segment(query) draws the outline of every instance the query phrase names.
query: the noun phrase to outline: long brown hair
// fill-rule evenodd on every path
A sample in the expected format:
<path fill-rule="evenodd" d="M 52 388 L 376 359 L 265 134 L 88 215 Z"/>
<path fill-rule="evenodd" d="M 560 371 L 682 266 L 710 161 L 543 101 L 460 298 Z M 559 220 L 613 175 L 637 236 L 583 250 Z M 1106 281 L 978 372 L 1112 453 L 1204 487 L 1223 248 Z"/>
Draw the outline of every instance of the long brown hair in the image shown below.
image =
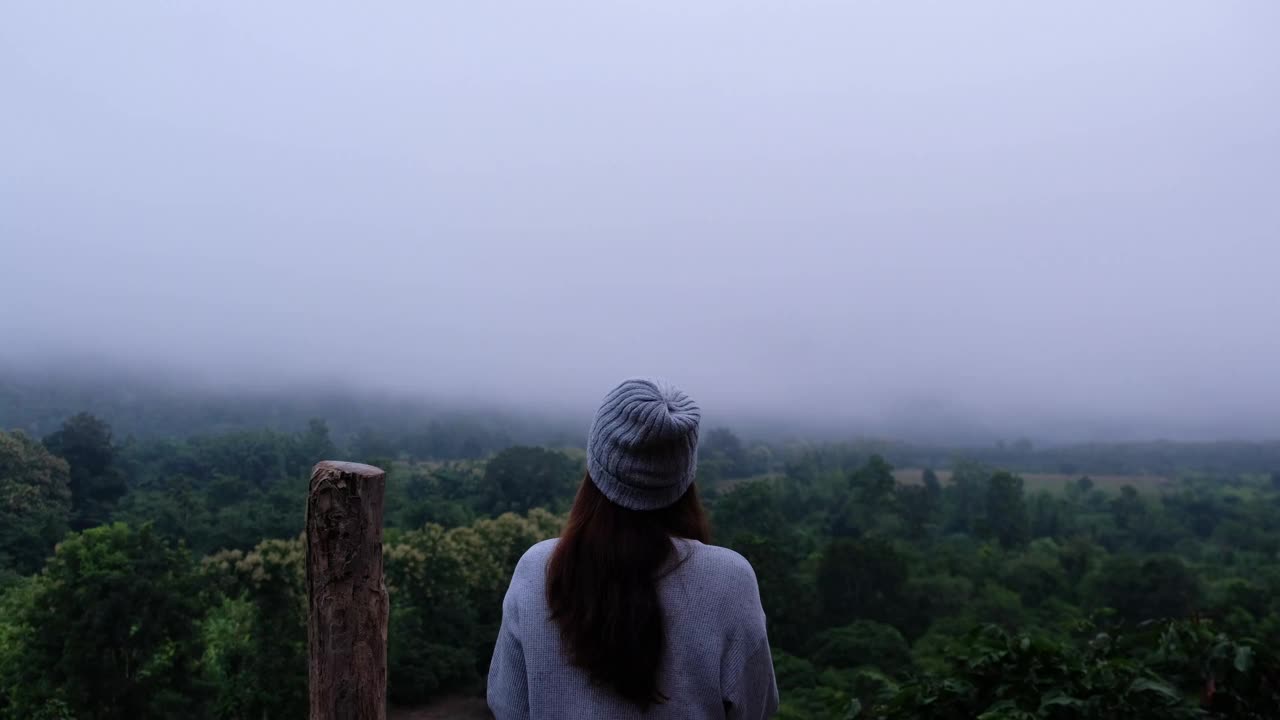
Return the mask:
<path fill-rule="evenodd" d="M 709 525 L 694 485 L 671 507 L 650 511 L 631 510 L 611 502 L 587 476 L 581 484 L 566 525 L 547 567 L 547 599 L 553 621 L 557 622 L 572 663 L 588 672 L 595 683 L 608 687 L 643 710 L 666 700 L 657 684 L 666 637 L 657 585 L 660 571 L 674 551 L 672 536 L 709 542 Z"/>

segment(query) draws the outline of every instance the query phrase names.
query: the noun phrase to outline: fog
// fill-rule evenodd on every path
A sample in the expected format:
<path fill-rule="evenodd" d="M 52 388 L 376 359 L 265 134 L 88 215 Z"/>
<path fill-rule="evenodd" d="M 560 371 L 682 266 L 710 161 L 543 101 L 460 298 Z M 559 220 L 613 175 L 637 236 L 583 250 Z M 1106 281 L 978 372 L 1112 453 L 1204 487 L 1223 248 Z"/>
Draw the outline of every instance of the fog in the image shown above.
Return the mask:
<path fill-rule="evenodd" d="M 663 375 L 685 387 L 715 418 L 908 435 L 947 426 L 1050 437 L 1280 437 L 1280 196 L 1280 6 L 1270 2 L 880 3 L 823 2 L 495 3 L 472 0 L 343 6 L 320 3 L 5 3 L 0 12 L 0 355 L 11 367 L 69 361 L 84 369 L 119 364 L 247 387 L 330 382 L 387 392 L 583 413 L 620 377 Z"/>

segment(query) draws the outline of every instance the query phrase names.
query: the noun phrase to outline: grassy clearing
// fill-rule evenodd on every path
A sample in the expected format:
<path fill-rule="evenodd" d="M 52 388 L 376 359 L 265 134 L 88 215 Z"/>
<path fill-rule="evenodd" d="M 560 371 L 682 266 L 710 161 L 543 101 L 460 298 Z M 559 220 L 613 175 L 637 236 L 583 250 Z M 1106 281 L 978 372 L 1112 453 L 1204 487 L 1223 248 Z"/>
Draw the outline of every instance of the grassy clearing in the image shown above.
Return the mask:
<path fill-rule="evenodd" d="M 1132 485 L 1140 492 L 1159 492 L 1169 489 L 1174 485 L 1170 478 L 1154 475 L 1089 475 L 1096 488 L 1108 492 L 1118 492 L 1124 485 Z M 1024 479 L 1026 492 L 1034 492 L 1042 490 L 1053 492 L 1062 491 L 1067 484 L 1079 480 L 1080 474 L 1050 473 L 1017 473 Z M 902 484 L 919 484 L 922 480 L 923 468 L 904 468 L 895 470 L 895 479 Z M 943 484 L 950 482 L 951 471 L 939 470 L 935 472 Z"/>
<path fill-rule="evenodd" d="M 1110 493 L 1118 493 L 1123 486 L 1132 485 L 1141 493 L 1158 493 L 1172 489 L 1175 483 L 1170 478 L 1156 475 L 1140 475 L 1105 474 L 1088 476 L 1093 480 L 1095 488 Z M 1067 484 L 1076 482 L 1081 475 L 1060 473 L 1016 473 L 1024 479 L 1025 490 L 1029 493 L 1044 491 L 1054 493 L 1063 491 Z M 738 485 L 759 480 L 770 480 L 782 477 L 777 474 L 765 474 L 752 477 L 726 479 L 714 484 L 719 492 L 728 492 Z M 901 468 L 894 471 L 895 478 L 899 484 L 910 485 L 921 483 L 924 470 L 920 468 Z M 950 482 L 952 473 L 948 470 L 937 470 L 936 474 L 944 485 Z"/>

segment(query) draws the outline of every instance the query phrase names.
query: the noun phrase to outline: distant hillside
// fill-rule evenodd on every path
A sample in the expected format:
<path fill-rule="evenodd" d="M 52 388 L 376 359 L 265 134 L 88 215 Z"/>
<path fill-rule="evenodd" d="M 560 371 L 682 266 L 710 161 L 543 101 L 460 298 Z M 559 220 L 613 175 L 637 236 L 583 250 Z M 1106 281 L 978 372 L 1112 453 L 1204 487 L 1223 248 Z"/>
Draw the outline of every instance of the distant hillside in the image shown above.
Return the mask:
<path fill-rule="evenodd" d="M 117 437 L 176 438 L 253 429 L 300 431 L 312 417 L 325 419 L 339 443 L 364 430 L 387 436 L 399 436 L 444 427 L 465 436 L 485 438 L 487 446 L 500 447 L 519 443 L 557 445 L 582 443 L 583 423 L 487 407 L 461 408 L 421 396 L 400 396 L 341 387 L 289 387 L 266 389 L 242 389 L 183 383 L 173 376 L 157 377 L 117 370 L 18 370 L 0 366 L 0 429 L 21 429 L 38 438 L 57 429 L 65 419 L 79 412 L 88 412 L 109 422 Z"/>
<path fill-rule="evenodd" d="M 374 455 L 394 456 L 403 452 L 418 458 L 480 458 L 509 446 L 523 444 L 571 448 L 583 446 L 588 418 L 518 411 L 491 405 L 460 407 L 459 403 L 338 386 L 234 388 L 123 369 L 16 368 L 0 365 L 0 429 L 20 429 L 37 438 L 48 435 L 75 413 L 88 412 L 109 422 L 118 441 L 131 436 L 140 439 L 183 438 L 247 430 L 303 431 L 311 418 L 325 419 L 335 442 L 341 447 L 383 448 Z M 805 440 L 800 428 L 777 427 L 768 432 L 746 426 L 752 441 L 740 448 L 720 448 L 711 434 L 715 423 L 707 426 L 702 445 L 703 470 L 709 479 L 742 478 L 797 462 L 828 471 L 857 467 L 872 454 L 880 454 L 898 467 L 946 469 L 961 459 L 1031 473 L 1062 475 L 1143 475 L 1169 477 L 1188 472 L 1280 474 L 1280 441 L 1173 442 L 1161 441 L 1085 443 L 1040 447 L 1027 440 L 984 443 L 927 443 L 849 436 L 833 440 L 833 432 L 809 437 L 826 438 L 820 442 Z M 722 452 L 740 453 L 748 446 L 765 446 L 766 466 L 737 472 L 731 465 L 744 465 L 741 458 L 720 469 L 706 463 Z"/>

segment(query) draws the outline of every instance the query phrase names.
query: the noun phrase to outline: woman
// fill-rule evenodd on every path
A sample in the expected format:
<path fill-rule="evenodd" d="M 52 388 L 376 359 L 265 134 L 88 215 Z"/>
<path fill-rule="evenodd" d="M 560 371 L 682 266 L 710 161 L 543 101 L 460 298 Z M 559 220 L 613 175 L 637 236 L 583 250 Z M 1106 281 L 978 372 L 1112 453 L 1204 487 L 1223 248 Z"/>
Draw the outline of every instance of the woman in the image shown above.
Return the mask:
<path fill-rule="evenodd" d="M 588 436 L 588 469 L 561 537 L 534 545 L 519 561 L 503 605 L 503 620 L 489 675 L 488 702 L 498 720 L 513 718 L 636 718 L 697 720 L 708 718 L 768 718 L 777 710 L 777 690 L 756 579 L 750 564 L 731 550 L 708 545 L 708 523 L 693 484 L 700 409 L 690 397 L 663 382 L 628 379 L 606 396 Z"/>

